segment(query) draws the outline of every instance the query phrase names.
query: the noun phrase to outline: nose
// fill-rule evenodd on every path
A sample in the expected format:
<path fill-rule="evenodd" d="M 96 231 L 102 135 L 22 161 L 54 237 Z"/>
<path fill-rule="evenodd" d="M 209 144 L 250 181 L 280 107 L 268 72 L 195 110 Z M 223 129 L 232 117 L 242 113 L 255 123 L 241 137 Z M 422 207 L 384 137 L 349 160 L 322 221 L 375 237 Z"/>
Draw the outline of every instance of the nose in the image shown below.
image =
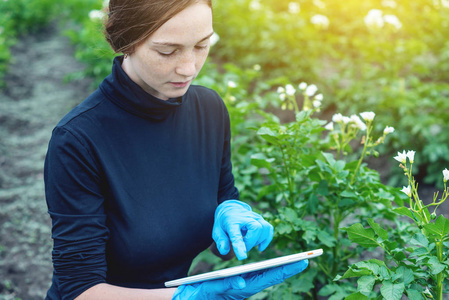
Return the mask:
<path fill-rule="evenodd" d="M 192 77 L 195 75 L 196 71 L 196 59 L 195 54 L 191 51 L 185 51 L 187 52 L 183 53 L 178 62 L 178 64 L 176 68 L 176 73 L 183 76 L 188 77 Z"/>

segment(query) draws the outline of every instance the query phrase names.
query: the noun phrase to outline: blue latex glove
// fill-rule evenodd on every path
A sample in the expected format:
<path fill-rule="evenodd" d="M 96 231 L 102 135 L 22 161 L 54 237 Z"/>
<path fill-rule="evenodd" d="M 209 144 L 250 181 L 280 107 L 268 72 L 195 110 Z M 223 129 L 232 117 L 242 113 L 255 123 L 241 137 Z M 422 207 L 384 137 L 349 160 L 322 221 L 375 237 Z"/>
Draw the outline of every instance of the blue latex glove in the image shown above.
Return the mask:
<path fill-rule="evenodd" d="M 265 250 L 273 238 L 273 226 L 266 221 L 258 214 L 252 211 L 251 207 L 247 204 L 237 200 L 227 200 L 220 204 L 215 211 L 215 219 L 213 229 L 213 238 L 221 255 L 225 255 L 230 252 L 231 243 L 238 260 L 247 259 L 247 254 L 253 247 L 258 246 L 260 251 Z"/>
<path fill-rule="evenodd" d="M 303 271 L 308 266 L 308 260 L 298 262 L 283 266 L 265 270 L 248 273 L 242 275 L 236 276 L 189 285 L 183 285 L 177 288 L 172 300 L 182 300 L 186 299 L 193 300 L 202 299 L 214 300 L 223 299 L 228 300 L 245 299 L 271 286 L 281 283 L 286 279 Z"/>

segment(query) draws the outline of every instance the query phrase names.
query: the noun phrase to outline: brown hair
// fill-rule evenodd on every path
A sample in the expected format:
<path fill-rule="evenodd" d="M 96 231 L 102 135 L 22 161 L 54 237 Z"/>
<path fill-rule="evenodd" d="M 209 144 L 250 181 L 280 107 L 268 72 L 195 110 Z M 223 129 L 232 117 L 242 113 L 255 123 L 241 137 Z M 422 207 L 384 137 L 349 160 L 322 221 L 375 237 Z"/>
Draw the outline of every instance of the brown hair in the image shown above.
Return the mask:
<path fill-rule="evenodd" d="M 106 39 L 116 53 L 122 52 L 129 54 L 133 53 L 136 47 L 159 28 L 167 21 L 190 5 L 199 2 L 204 2 L 212 8 L 211 0 L 110 0 L 108 18 L 105 25 L 105 35 Z"/>

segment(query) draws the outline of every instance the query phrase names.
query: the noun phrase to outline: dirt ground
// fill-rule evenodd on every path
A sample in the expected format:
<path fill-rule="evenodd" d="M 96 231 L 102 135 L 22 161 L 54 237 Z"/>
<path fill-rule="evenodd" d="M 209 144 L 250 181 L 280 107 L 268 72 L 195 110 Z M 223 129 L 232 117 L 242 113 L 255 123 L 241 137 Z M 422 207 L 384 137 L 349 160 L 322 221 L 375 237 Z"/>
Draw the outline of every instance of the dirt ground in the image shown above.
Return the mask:
<path fill-rule="evenodd" d="M 42 169 L 48 143 L 52 129 L 61 118 L 74 106 L 86 97 L 89 92 L 90 81 L 79 81 L 68 84 L 63 83 L 63 78 L 68 74 L 83 68 L 73 57 L 73 49 L 68 39 L 61 34 L 55 24 L 37 34 L 23 37 L 13 49 L 13 61 L 5 78 L 6 86 L 0 93 L 0 300 L 13 299 L 21 299 L 26 300 L 43 299 L 51 281 L 52 266 L 51 261 L 51 250 L 52 246 L 49 217 L 45 201 Z"/>

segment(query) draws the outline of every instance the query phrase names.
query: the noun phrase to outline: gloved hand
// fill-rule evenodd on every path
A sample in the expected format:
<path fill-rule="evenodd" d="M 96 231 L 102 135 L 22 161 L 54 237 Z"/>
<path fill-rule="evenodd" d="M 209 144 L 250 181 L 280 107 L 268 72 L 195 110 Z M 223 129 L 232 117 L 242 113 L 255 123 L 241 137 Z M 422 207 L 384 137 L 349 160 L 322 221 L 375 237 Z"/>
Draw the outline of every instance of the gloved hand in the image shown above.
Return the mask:
<path fill-rule="evenodd" d="M 214 300 L 223 299 L 228 300 L 245 299 L 271 286 L 281 283 L 286 279 L 303 271 L 308 266 L 308 259 L 302 261 L 275 268 L 260 271 L 252 272 L 236 276 L 189 285 L 183 285 L 177 288 L 172 300 L 182 300 L 186 299 L 193 300 L 204 300 L 202 299 Z"/>
<path fill-rule="evenodd" d="M 247 204 L 237 200 L 227 200 L 220 204 L 215 211 L 215 219 L 213 229 L 213 238 L 219 251 L 223 256 L 230 252 L 231 243 L 237 258 L 240 260 L 247 258 L 247 252 L 254 247 L 258 245 L 260 251 L 265 250 L 273 238 L 273 226 L 266 221 L 258 214 L 252 211 L 251 207 Z"/>

